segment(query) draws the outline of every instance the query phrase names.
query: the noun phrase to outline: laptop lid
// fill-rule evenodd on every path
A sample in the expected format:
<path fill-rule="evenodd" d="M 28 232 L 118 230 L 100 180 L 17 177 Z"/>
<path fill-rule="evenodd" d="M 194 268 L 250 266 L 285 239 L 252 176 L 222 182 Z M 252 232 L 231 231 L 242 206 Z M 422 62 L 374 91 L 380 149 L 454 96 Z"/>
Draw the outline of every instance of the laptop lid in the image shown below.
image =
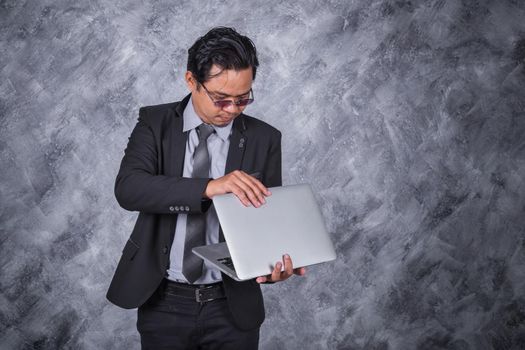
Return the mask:
<path fill-rule="evenodd" d="M 294 185 L 270 188 L 272 195 L 266 198 L 266 203 L 259 208 L 251 207 L 245 207 L 233 193 L 213 197 L 213 201 L 238 279 L 245 280 L 269 274 L 277 261 L 281 261 L 284 253 L 290 254 L 295 268 L 333 260 L 337 257 L 334 248 L 324 224 L 321 212 L 315 200 L 311 187 L 307 184 Z"/>

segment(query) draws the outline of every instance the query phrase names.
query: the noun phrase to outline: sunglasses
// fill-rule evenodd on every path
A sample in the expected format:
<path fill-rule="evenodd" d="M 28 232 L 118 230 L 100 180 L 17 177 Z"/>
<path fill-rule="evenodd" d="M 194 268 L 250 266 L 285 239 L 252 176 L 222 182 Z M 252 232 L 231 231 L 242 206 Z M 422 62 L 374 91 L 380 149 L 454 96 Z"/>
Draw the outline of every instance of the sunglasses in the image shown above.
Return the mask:
<path fill-rule="evenodd" d="M 238 107 L 244 107 L 250 104 L 254 101 L 254 95 L 252 89 L 250 89 L 248 98 L 233 100 L 225 99 L 227 100 L 216 100 L 212 97 L 210 92 L 209 91 L 205 86 L 203 83 L 201 83 L 206 93 L 216 107 L 223 109 L 224 108 L 230 107 L 231 105 L 235 105 Z"/>

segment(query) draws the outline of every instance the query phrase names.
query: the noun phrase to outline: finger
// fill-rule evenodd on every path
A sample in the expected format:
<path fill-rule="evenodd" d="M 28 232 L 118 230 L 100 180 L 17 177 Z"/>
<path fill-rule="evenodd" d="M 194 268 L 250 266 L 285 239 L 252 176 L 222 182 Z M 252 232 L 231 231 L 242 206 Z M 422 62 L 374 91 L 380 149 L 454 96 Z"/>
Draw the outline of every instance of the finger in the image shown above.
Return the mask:
<path fill-rule="evenodd" d="M 281 274 L 282 264 L 281 262 L 277 262 L 275 265 L 274 269 L 272 272 L 271 277 L 271 281 L 277 281 L 281 280 Z"/>
<path fill-rule="evenodd" d="M 271 194 L 271 192 L 264 186 L 260 180 L 251 175 L 244 173 L 245 174 L 246 174 L 248 179 L 250 179 L 251 182 L 252 180 L 253 185 L 257 187 L 259 191 L 260 191 L 266 196 L 272 195 Z"/>
<path fill-rule="evenodd" d="M 229 182 L 228 185 L 228 192 L 232 193 L 241 201 L 244 206 L 248 207 L 252 204 L 251 203 L 247 196 L 246 198 L 246 193 L 238 186 L 233 182 Z"/>
<path fill-rule="evenodd" d="M 244 191 L 239 187 L 233 184 L 230 188 L 230 191 L 237 196 L 237 197 L 242 203 L 242 204 L 246 206 L 246 207 L 251 206 L 251 203 L 249 199 L 246 195 Z"/>
<path fill-rule="evenodd" d="M 268 190 L 260 181 L 260 180 L 253 176 L 242 171 L 241 170 L 239 176 L 241 177 L 243 181 L 247 182 L 254 190 L 254 191 L 262 193 L 260 194 L 262 195 L 269 195 L 269 191 Z"/>
<path fill-rule="evenodd" d="M 258 203 L 250 198 L 250 197 L 254 198 L 254 195 L 250 193 L 250 190 L 248 186 L 246 186 L 242 180 L 240 180 L 239 176 L 240 170 L 232 173 L 228 179 L 228 183 L 231 190 L 241 201 L 246 206 L 250 206 L 252 205 L 257 206 Z"/>
<path fill-rule="evenodd" d="M 261 205 L 265 203 L 264 194 L 264 190 L 259 187 L 257 183 L 258 181 L 257 179 L 243 172 L 240 172 L 238 177 L 250 190 L 253 193 L 257 200 Z"/>
<path fill-rule="evenodd" d="M 292 275 L 293 273 L 293 266 L 292 261 L 289 255 L 288 254 L 284 254 L 286 255 L 283 255 L 284 267 L 284 271 L 285 273 L 288 277 Z"/>
<path fill-rule="evenodd" d="M 298 268 L 294 269 L 294 273 L 295 275 L 304 276 L 306 273 L 306 268 L 304 267 L 300 267 L 302 268 Z"/>
<path fill-rule="evenodd" d="M 249 181 L 245 180 L 246 175 L 242 175 L 242 171 L 238 173 L 234 173 L 233 182 L 234 180 L 235 185 L 239 187 L 245 194 L 249 200 L 255 207 L 259 207 L 262 203 L 258 198 L 262 195 L 258 195 L 254 192 L 254 188 L 250 185 Z"/>
<path fill-rule="evenodd" d="M 271 193 L 266 186 L 263 185 L 262 182 L 255 178 L 254 179 L 255 183 L 259 188 L 265 195 L 266 196 L 270 196 L 271 194 Z"/>
<path fill-rule="evenodd" d="M 267 277 L 265 276 L 261 276 L 256 278 L 256 282 L 261 283 L 265 283 L 267 281 Z"/>

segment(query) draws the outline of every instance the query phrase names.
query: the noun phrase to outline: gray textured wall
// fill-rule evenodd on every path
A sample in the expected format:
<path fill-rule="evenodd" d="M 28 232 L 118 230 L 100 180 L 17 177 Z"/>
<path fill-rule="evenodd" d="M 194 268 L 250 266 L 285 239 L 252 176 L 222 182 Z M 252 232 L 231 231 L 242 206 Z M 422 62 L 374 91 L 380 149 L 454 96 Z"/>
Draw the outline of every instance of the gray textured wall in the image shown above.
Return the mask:
<path fill-rule="evenodd" d="M 254 88 L 257 101 L 247 112 L 280 128 L 284 135 L 284 183 L 311 182 L 315 188 L 339 255 L 336 262 L 310 268 L 308 276 L 264 288 L 268 318 L 262 329 L 261 349 L 525 349 L 525 135 L 525 2 L 521 1 L 220 1 L 40 1 L 4 0 L 0 2 L 0 157 L 1 161 L 0 260 L 0 347 L 7 349 L 138 349 L 134 311 L 120 310 L 103 298 L 125 241 L 137 215 L 119 208 L 113 196 L 113 181 L 140 106 L 177 100 L 186 93 L 183 78 L 187 47 L 213 25 L 230 25 L 253 38 L 260 52 L 261 67 Z"/>

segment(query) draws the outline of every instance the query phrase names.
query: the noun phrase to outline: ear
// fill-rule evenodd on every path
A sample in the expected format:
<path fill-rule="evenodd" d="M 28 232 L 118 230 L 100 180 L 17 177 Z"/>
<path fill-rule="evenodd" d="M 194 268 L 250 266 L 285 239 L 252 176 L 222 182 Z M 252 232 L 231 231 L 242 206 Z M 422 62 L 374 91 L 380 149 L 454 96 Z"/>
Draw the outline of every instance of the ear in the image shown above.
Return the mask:
<path fill-rule="evenodd" d="M 190 91 L 191 92 L 195 91 L 197 87 L 197 83 L 192 74 L 189 70 L 185 74 L 185 79 L 187 86 Z"/>

